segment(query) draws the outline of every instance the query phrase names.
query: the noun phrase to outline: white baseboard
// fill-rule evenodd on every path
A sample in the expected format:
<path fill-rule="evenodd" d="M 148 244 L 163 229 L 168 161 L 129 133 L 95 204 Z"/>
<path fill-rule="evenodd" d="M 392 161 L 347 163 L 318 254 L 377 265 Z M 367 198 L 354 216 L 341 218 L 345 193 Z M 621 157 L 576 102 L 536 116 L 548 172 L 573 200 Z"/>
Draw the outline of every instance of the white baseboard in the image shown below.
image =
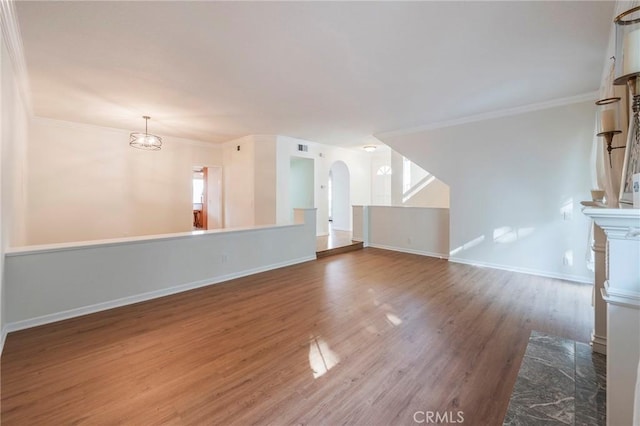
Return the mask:
<path fill-rule="evenodd" d="M 606 355 L 607 341 L 606 337 L 595 335 L 592 331 L 590 343 L 593 349 L 593 351 L 601 354 Z"/>
<path fill-rule="evenodd" d="M 243 271 L 196 281 L 158 290 L 126 297 L 114 300 L 45 315 L 38 317 L 9 323 L 3 328 L 2 339 L 3 345 L 7 333 L 47 324 L 72 318 L 115 308 L 145 301 L 219 283 L 263 272 L 309 261 L 316 260 L 315 253 L 314 255 Z"/>
<path fill-rule="evenodd" d="M 387 250 L 419 255 L 438 258 L 443 259 L 448 259 L 448 255 L 443 253 L 438 253 L 419 250 L 412 249 L 408 248 L 391 246 L 372 243 L 369 243 L 368 247 L 370 247 Z"/>
<path fill-rule="evenodd" d="M 484 267 L 501 270 L 539 276 L 548 278 L 552 278 L 575 282 L 579 283 L 590 284 L 594 283 L 593 278 L 590 279 L 582 276 L 567 274 L 562 274 L 539 270 L 526 268 L 515 267 L 479 261 L 465 259 L 454 257 L 449 257 L 450 262 L 470 265 Z"/>

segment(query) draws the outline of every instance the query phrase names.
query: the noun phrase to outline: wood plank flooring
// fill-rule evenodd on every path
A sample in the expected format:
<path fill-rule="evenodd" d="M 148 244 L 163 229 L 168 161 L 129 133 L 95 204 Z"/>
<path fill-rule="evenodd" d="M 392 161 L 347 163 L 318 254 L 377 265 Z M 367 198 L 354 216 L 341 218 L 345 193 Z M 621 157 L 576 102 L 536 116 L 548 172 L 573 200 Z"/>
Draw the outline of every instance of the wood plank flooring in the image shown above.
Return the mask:
<path fill-rule="evenodd" d="M 328 234 L 316 237 L 316 251 L 319 252 L 337 248 L 350 245 L 353 243 L 352 238 L 352 232 L 348 231 L 333 230 L 332 225 L 329 225 Z"/>
<path fill-rule="evenodd" d="M 368 248 L 155 300 L 10 334 L 1 361 L 2 425 L 65 424 L 221 424 L 294 424 L 413 425 L 415 411 L 463 411 L 466 425 L 501 425 L 531 329 L 586 343 L 592 325 L 591 287 L 550 279 L 450 263 L 443 260 Z"/>

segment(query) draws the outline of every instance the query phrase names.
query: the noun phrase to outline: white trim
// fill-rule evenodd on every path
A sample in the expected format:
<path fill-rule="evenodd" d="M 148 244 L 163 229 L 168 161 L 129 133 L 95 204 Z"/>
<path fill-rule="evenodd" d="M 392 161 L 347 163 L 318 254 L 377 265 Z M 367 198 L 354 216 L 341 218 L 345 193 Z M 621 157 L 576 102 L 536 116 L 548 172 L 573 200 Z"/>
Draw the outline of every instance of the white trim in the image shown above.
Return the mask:
<path fill-rule="evenodd" d="M 346 229 L 334 227 L 332 225 L 332 230 L 336 231 L 347 232 L 352 232 L 352 229 Z M 326 235 L 328 235 L 327 233 Z"/>
<path fill-rule="evenodd" d="M 91 129 L 95 130 L 96 129 L 104 130 L 120 134 L 125 135 L 128 141 L 129 135 L 132 131 L 126 129 L 72 121 L 38 116 L 31 116 L 32 123 L 39 124 L 37 123 L 65 128 L 70 128 L 74 129 L 78 128 Z M 169 146 L 174 143 L 181 145 L 186 145 L 204 148 L 212 148 L 220 150 L 222 145 L 218 143 L 185 138 L 165 133 L 162 135 L 163 143 L 169 142 Z M 222 165 L 215 165 L 218 167 L 222 167 Z"/>
<path fill-rule="evenodd" d="M 449 211 L 451 209 L 447 207 L 424 207 L 420 206 L 402 205 L 375 205 L 355 206 L 354 204 L 354 207 L 372 207 L 377 209 L 381 208 L 398 209 L 408 209 L 406 210 L 412 209 L 427 210 L 425 209 L 434 210 L 445 210 Z"/>
<path fill-rule="evenodd" d="M 128 305 L 187 291 L 198 288 L 216 284 L 243 277 L 301 263 L 316 260 L 316 255 L 304 257 L 239 272 L 183 284 L 172 287 L 113 300 L 51 314 L 44 315 L 39 317 L 8 323 L 3 331 L 3 339 L 6 333 L 34 327 L 81 316 Z"/>
<path fill-rule="evenodd" d="M 441 253 L 437 253 L 419 250 L 417 250 L 401 247 L 390 246 L 372 243 L 367 246 L 369 247 L 399 252 L 437 258 L 446 260 L 448 259 L 448 255 Z"/>
<path fill-rule="evenodd" d="M 53 118 L 38 116 L 31 117 L 31 122 L 34 124 L 40 124 L 64 128 L 74 128 L 97 129 L 116 133 L 128 136 L 131 131 L 122 128 L 118 128 L 85 123 Z"/>
<path fill-rule="evenodd" d="M 22 40 L 18 21 L 14 7 L 15 1 L 9 0 L 0 0 L 0 26 L 2 30 L 3 39 L 7 48 L 14 72 L 16 74 L 17 84 L 19 88 L 20 94 L 23 99 L 28 115 L 32 116 L 32 105 L 30 85 L 27 70 Z"/>
<path fill-rule="evenodd" d="M 583 214 L 591 218 L 597 225 L 603 229 L 609 240 L 615 239 L 622 240 L 635 240 L 640 241 L 640 209 L 628 208 L 612 209 L 614 208 L 583 208 Z"/>
<path fill-rule="evenodd" d="M 485 262 L 452 257 L 448 258 L 450 262 L 482 267 L 501 270 L 532 275 L 569 281 L 594 285 L 594 279 L 576 275 L 555 273 L 534 269 L 515 267 Z"/>
<path fill-rule="evenodd" d="M 437 122 L 415 127 L 379 133 L 373 135 L 378 139 L 382 140 L 386 138 L 442 128 L 499 118 L 510 116 L 523 114 L 541 110 L 589 101 L 594 101 L 598 99 L 599 93 L 596 91 L 575 96 L 563 98 L 537 103 L 511 108 L 493 111 L 465 117 Z"/>
<path fill-rule="evenodd" d="M 590 345 L 592 346 L 594 352 L 600 353 L 601 354 L 606 355 L 607 341 L 606 337 L 601 336 L 597 335 L 593 332 L 591 335 Z"/>
<path fill-rule="evenodd" d="M 140 236 L 117 238 L 101 240 L 94 240 L 65 243 L 56 243 L 40 245 L 13 247 L 8 248 L 5 252 L 5 257 L 10 257 L 26 255 L 47 253 L 61 251 L 68 251 L 98 248 L 118 245 L 120 246 L 127 245 L 151 243 L 164 240 L 173 240 L 205 237 L 209 235 L 222 234 L 242 233 L 246 232 L 267 230 L 276 228 L 281 229 L 297 227 L 301 227 L 305 224 L 286 224 L 282 225 L 260 225 L 252 227 L 240 228 L 224 228 L 208 230 Z"/>
<path fill-rule="evenodd" d="M 0 343 L 0 355 L 1 357 L 7 337 L 8 331 L 6 326 L 3 326 L 1 330 Z"/>
<path fill-rule="evenodd" d="M 592 244 L 591 249 L 596 253 L 606 253 L 606 244 L 598 244 L 594 242 L 594 244 Z"/>
<path fill-rule="evenodd" d="M 632 308 L 640 310 L 640 293 L 632 291 L 618 289 L 611 287 L 608 279 L 604 284 L 604 288 L 601 289 L 602 298 L 604 299 L 607 304 L 611 304 L 621 306 Z"/>

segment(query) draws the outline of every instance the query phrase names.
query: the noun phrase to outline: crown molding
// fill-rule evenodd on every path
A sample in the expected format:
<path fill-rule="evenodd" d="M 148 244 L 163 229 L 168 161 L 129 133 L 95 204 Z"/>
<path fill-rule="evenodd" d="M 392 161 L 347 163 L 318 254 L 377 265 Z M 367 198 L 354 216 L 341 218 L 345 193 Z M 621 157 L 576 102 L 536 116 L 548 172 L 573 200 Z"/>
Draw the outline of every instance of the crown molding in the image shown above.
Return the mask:
<path fill-rule="evenodd" d="M 420 126 L 375 134 L 374 136 L 381 140 L 387 138 L 442 128 L 450 127 L 493 119 L 523 114 L 541 110 L 584 102 L 597 100 L 599 93 L 596 91 L 580 95 L 552 100 L 518 107 L 499 110 L 489 112 L 455 119 L 432 123 Z"/>
<path fill-rule="evenodd" d="M 32 107 L 30 86 L 27 71 L 22 40 L 13 0 L 0 0 L 0 26 L 2 29 L 2 36 L 7 49 L 16 78 L 19 92 L 22 97 L 28 113 L 32 115 Z"/>
<path fill-rule="evenodd" d="M 125 129 L 98 125 L 80 122 L 76 122 L 54 118 L 35 116 L 31 116 L 31 123 L 74 129 L 91 129 L 97 131 L 106 131 L 115 133 L 127 138 L 131 131 Z M 211 148 L 220 149 L 221 145 L 215 143 L 166 135 L 162 135 L 163 143 L 166 142 L 170 144 L 176 143 L 178 144 L 204 148 Z"/>

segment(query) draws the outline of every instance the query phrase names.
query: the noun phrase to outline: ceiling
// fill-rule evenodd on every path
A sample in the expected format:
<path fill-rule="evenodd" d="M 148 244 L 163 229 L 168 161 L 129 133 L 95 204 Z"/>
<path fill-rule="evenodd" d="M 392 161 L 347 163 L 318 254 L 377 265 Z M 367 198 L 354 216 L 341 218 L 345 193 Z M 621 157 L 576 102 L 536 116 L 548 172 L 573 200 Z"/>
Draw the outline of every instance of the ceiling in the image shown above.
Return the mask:
<path fill-rule="evenodd" d="M 131 130 L 143 129 L 142 115 L 151 115 L 150 132 L 217 143 L 249 134 L 280 134 L 319 142 L 346 146 L 364 143 L 371 135 L 592 92 L 598 89 L 615 2 L 181 2 L 48 2 L 25 1 L 16 4 L 32 94 L 34 115 Z"/>

